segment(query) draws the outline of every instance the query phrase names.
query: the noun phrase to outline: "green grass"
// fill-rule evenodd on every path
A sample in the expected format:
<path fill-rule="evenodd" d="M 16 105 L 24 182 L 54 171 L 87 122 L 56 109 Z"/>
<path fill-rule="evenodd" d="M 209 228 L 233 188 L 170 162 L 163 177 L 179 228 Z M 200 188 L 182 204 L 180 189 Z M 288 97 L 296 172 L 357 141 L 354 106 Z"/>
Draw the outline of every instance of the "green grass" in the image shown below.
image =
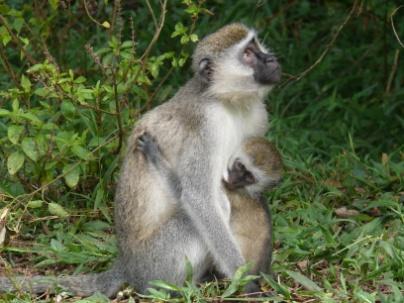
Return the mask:
<path fill-rule="evenodd" d="M 119 96 L 122 103 L 122 123 L 127 134 L 140 113 L 172 96 L 189 74 L 189 59 L 184 67 L 171 68 L 171 63 L 187 57 L 193 48 L 192 42 L 180 45 L 179 38 L 169 38 L 180 20 L 188 30 L 201 36 L 229 22 L 242 21 L 257 28 L 264 41 L 274 50 L 283 66 L 284 80 L 270 95 L 267 102 L 271 117 L 268 138 L 274 141 L 282 154 L 286 169 L 283 183 L 267 196 L 273 214 L 274 244 L 273 277 L 262 276 L 262 288 L 274 302 L 404 302 L 404 67 L 403 52 L 392 30 L 390 16 L 397 6 L 392 2 L 374 0 L 359 2 L 348 20 L 352 4 L 343 2 L 281 1 L 235 1 L 208 1 L 202 5 L 213 13 L 199 12 L 194 20 L 183 4 L 169 1 L 166 24 L 148 62 L 149 69 L 135 81 L 119 76 Z M 21 116 L 6 117 L 0 113 L 0 176 L 0 216 L 6 208 L 7 241 L 1 249 L 0 272 L 19 273 L 74 273 L 100 271 L 107 268 L 116 254 L 112 215 L 114 191 L 120 160 L 114 153 L 118 145 L 116 117 L 97 112 L 87 106 L 98 106 L 105 111 L 115 111 L 111 70 L 115 68 L 130 75 L 139 67 L 139 62 L 129 60 L 130 48 L 123 48 L 118 56 L 114 57 L 115 32 L 110 34 L 92 22 L 79 4 L 73 2 L 67 15 L 64 10 L 54 11 L 47 5 L 33 9 L 33 4 L 23 6 L 21 1 L 8 1 L 26 19 L 43 16 L 31 24 L 31 32 L 24 25 L 20 34 L 29 38 L 31 43 L 28 48 L 40 63 L 46 58 L 39 42 L 40 32 L 64 75 L 55 73 L 50 76 L 72 89 L 72 96 L 50 97 L 33 90 L 45 86 L 25 71 L 32 65 L 10 44 L 1 47 L 20 82 L 22 73 L 30 78 L 33 88 L 23 89 L 14 83 L 10 74 L 0 67 L 0 107 L 11 111 L 19 99 L 19 108 L 36 116 L 46 127 Z M 234 291 L 249 278 L 237 277 L 230 283 L 217 282 L 196 286 L 187 282 L 183 287 L 157 282 L 151 296 L 141 301 L 163 300 L 185 302 L 216 302 L 225 294 L 229 300 L 238 294 Z M 147 7 L 142 3 L 137 5 L 124 4 L 122 13 L 123 19 L 122 41 L 131 40 L 129 17 L 133 17 L 137 46 L 142 51 L 154 32 Z M 33 154 L 20 140 L 47 136 L 52 151 L 32 162 Z M 52 302 L 52 297 L 36 297 L 21 293 L 0 295 L 0 302 Z M 11 177 L 6 162 L 13 152 L 24 152 L 25 162 L 19 173 Z M 103 60 L 113 66 L 102 72 L 84 46 L 88 41 Z M 11 124 L 25 128 L 18 142 L 11 143 L 8 134 Z M 93 13 L 97 20 L 111 20 L 112 10 L 110 4 Z M 404 13 L 402 8 L 394 17 L 397 33 L 404 41 L 404 23 L 400 22 Z M 326 49 L 326 54 L 312 70 L 299 80 L 295 78 L 317 61 Z M 122 300 L 132 302 L 140 297 L 133 293 L 124 295 Z M 30 200 L 43 200 L 38 208 L 26 207 Z M 35 194 L 26 196 L 48 181 L 55 181 Z M 179 297 L 167 299 L 168 290 L 178 291 Z M 98 296 L 83 302 L 109 302 Z M 70 180 L 62 175 L 66 167 L 71 169 Z M 99 100 L 95 86 L 99 79 L 101 90 Z M 57 203 L 63 210 L 49 208 L 49 203 Z M 57 40 L 66 30 L 67 36 L 62 44 Z M 69 78 L 68 69 L 73 69 L 75 82 Z M 167 71 L 171 77 L 159 87 Z M 67 298 L 65 302 L 74 302 L 79 298 Z M 153 1 L 152 5 L 157 15 L 158 7 Z M 119 65 L 110 58 L 121 59 Z M 348 19 L 337 36 L 338 29 Z M 4 31 L 0 31 L 0 37 L 4 40 Z"/>

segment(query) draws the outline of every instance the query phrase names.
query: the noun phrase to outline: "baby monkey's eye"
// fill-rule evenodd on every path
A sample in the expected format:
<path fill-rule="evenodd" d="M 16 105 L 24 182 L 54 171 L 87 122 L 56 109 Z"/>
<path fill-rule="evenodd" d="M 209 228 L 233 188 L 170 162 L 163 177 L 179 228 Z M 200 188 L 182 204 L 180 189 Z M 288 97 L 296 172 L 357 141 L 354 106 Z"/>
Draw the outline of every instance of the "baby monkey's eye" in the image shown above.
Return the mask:
<path fill-rule="evenodd" d="M 257 181 L 253 174 L 248 171 L 246 171 L 244 177 L 246 183 L 249 184 L 253 184 L 257 182 Z"/>
<path fill-rule="evenodd" d="M 234 164 L 234 168 L 239 171 L 241 171 L 245 170 L 245 167 L 240 161 L 236 160 Z"/>

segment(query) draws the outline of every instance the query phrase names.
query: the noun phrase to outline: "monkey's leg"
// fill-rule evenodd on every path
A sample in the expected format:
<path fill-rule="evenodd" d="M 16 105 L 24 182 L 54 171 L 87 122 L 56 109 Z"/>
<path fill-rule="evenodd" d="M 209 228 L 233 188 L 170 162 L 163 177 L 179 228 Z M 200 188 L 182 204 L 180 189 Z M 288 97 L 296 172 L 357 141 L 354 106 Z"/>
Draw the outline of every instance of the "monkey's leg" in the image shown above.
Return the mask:
<path fill-rule="evenodd" d="M 202 276 L 206 271 L 208 267 L 212 266 L 212 262 L 207 249 L 203 241 L 199 236 L 189 220 L 185 214 L 179 213 L 167 222 L 151 237 L 142 242 L 137 244 L 135 250 L 124 252 L 124 263 L 127 264 L 127 273 L 130 284 L 134 286 L 137 291 L 141 293 L 146 293 L 148 288 L 153 287 L 149 282 L 155 280 L 163 280 L 178 285 L 183 285 L 186 277 L 186 263 L 189 262 L 193 269 L 193 282 L 199 282 Z"/>

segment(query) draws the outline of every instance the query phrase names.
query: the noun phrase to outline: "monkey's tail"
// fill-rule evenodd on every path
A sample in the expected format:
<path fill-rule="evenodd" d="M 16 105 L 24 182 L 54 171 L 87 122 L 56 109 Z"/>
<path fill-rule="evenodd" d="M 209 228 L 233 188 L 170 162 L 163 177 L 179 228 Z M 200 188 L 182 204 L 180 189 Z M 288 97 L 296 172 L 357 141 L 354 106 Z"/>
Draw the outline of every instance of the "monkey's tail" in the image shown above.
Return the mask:
<path fill-rule="evenodd" d="M 59 290 L 65 290 L 74 295 L 81 296 L 89 296 L 97 292 L 99 292 L 109 297 L 114 296 L 125 282 L 122 274 L 115 266 L 109 270 L 101 273 L 95 274 L 70 275 L 54 277 L 50 276 L 40 276 L 40 275 L 29 277 L 0 277 L 0 293 L 21 291 L 39 294 L 44 292 L 55 293 Z"/>

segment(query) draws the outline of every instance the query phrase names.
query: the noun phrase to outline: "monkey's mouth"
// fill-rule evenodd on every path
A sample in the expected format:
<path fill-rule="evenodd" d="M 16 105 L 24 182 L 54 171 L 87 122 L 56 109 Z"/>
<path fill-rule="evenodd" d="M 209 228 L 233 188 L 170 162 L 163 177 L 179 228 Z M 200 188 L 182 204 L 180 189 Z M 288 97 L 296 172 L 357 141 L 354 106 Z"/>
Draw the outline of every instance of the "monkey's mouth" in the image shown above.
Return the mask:
<path fill-rule="evenodd" d="M 280 64 L 276 61 L 275 61 L 268 64 L 267 65 L 267 69 L 263 71 L 255 73 L 254 72 L 254 77 L 257 82 L 264 85 L 273 85 L 279 82 L 281 78 L 281 68 Z"/>
<path fill-rule="evenodd" d="M 280 81 L 282 72 L 280 71 L 282 70 L 280 65 L 278 64 L 275 70 L 271 73 L 270 78 L 270 80 L 268 80 L 272 83 L 270 84 L 275 84 L 279 82 Z"/>
<path fill-rule="evenodd" d="M 223 179 L 222 182 L 223 186 L 227 189 L 231 191 L 237 189 L 237 186 L 236 186 L 231 183 L 230 183 Z"/>

